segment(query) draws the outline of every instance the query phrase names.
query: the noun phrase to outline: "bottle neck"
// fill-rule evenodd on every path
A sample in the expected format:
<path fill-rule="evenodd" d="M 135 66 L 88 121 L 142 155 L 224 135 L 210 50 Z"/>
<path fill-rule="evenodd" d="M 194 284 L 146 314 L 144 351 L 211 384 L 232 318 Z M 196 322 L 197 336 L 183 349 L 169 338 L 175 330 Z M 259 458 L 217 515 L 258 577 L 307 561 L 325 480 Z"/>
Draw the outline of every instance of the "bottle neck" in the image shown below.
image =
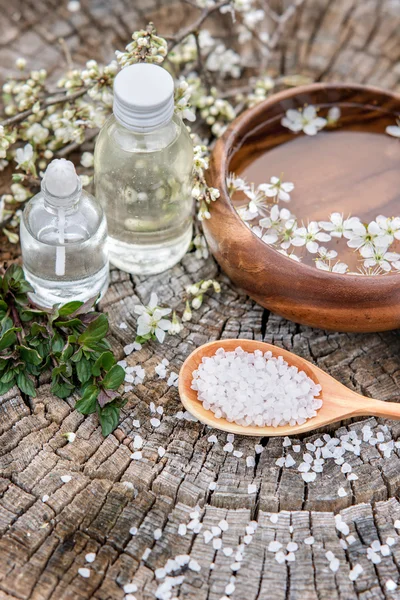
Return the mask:
<path fill-rule="evenodd" d="M 53 214 L 58 214 L 62 210 L 66 214 L 70 214 L 77 211 L 82 193 L 82 186 L 78 177 L 77 179 L 77 186 L 73 193 L 64 197 L 56 196 L 50 193 L 46 186 L 45 179 L 42 181 L 41 188 L 43 195 L 45 208 Z"/>

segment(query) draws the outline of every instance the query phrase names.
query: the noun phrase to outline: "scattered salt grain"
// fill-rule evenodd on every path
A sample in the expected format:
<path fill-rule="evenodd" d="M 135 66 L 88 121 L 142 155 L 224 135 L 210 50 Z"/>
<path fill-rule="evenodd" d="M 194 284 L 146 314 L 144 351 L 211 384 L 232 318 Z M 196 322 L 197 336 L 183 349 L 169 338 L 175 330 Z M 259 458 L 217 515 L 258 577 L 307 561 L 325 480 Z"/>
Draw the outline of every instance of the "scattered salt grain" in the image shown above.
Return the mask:
<path fill-rule="evenodd" d="M 288 365 L 281 356 L 274 358 L 271 352 L 263 353 L 257 350 L 253 353 L 246 353 L 239 347 L 232 352 L 225 352 L 224 348 L 219 348 L 213 357 L 204 357 L 198 368 L 193 372 L 192 389 L 198 392 L 198 397 L 206 410 L 211 410 L 217 418 L 223 418 L 241 425 L 272 426 L 303 424 L 310 418 L 315 416 L 323 401 L 317 398 L 322 388 L 308 377 L 305 372 Z M 315 449 L 314 444 L 308 444 L 309 447 Z"/>
<path fill-rule="evenodd" d="M 338 495 L 339 497 L 343 497 L 347 496 L 347 492 L 346 491 L 343 487 L 340 487 L 338 490 Z"/>
<path fill-rule="evenodd" d="M 350 536 L 346 537 L 346 540 L 349 545 L 351 545 L 356 542 L 356 538 L 352 535 L 348 535 Z"/>
<path fill-rule="evenodd" d="M 158 450 L 158 454 L 160 458 L 161 458 L 165 455 L 166 451 L 163 447 L 159 447 Z"/>
<path fill-rule="evenodd" d="M 151 418 L 150 421 L 150 425 L 151 423 L 152 427 L 156 428 L 160 426 L 161 422 L 158 418 Z"/>
<path fill-rule="evenodd" d="M 155 540 L 159 540 L 161 538 L 162 534 L 162 530 L 159 528 L 158 528 L 154 531 L 153 536 Z"/>
<path fill-rule="evenodd" d="M 141 451 L 137 451 L 131 454 L 131 459 L 136 460 L 140 460 L 142 457 L 142 453 Z"/>
<path fill-rule="evenodd" d="M 230 442 L 228 442 L 228 443 L 224 445 L 223 450 L 225 452 L 231 453 L 233 450 L 233 444 Z"/>
<path fill-rule="evenodd" d="M 44 496 L 43 494 L 42 501 L 44 503 L 46 503 L 49 499 L 49 495 L 45 494 Z"/>
<path fill-rule="evenodd" d="M 173 372 L 171 372 L 167 381 L 167 384 L 170 388 L 171 386 L 178 387 L 179 377 L 177 373 Z"/>
<path fill-rule="evenodd" d="M 282 544 L 279 541 L 275 540 L 273 541 L 271 541 L 268 546 L 268 551 L 276 553 L 277 552 L 282 548 Z"/>
<path fill-rule="evenodd" d="M 280 564 L 284 563 L 286 559 L 285 554 L 281 551 L 280 551 L 275 554 L 275 560 Z"/>
<path fill-rule="evenodd" d="M 241 451 L 234 450 L 233 452 L 233 456 L 235 456 L 237 458 L 241 458 L 243 456 L 243 452 Z"/>
<path fill-rule="evenodd" d="M 204 539 L 205 544 L 207 544 L 213 539 L 213 535 L 209 530 L 205 530 L 203 533 Z"/>
<path fill-rule="evenodd" d="M 133 443 L 133 446 L 136 450 L 140 450 L 142 448 L 143 444 L 143 440 L 141 436 L 137 435 L 135 435 Z"/>
<path fill-rule="evenodd" d="M 347 475 L 347 480 L 349 481 L 353 481 L 358 480 L 358 476 L 354 473 L 349 473 L 348 477 Z"/>
<path fill-rule="evenodd" d="M 91 574 L 91 570 L 87 568 L 81 567 L 83 568 L 79 568 L 78 571 L 79 575 L 84 578 L 89 578 Z"/>
<path fill-rule="evenodd" d="M 138 420 L 133 420 L 132 423 L 133 427 L 140 428 L 140 421 Z"/>
<path fill-rule="evenodd" d="M 298 453 L 300 452 L 301 448 L 301 446 L 299 445 L 293 445 L 292 448 L 293 452 Z"/>
<path fill-rule="evenodd" d="M 254 449 L 256 454 L 260 454 L 264 451 L 264 447 L 260 444 L 256 444 Z"/>
<path fill-rule="evenodd" d="M 85 556 L 85 558 L 86 562 L 91 563 L 93 563 L 96 558 L 96 553 L 92 553 L 87 553 Z"/>
<path fill-rule="evenodd" d="M 201 567 L 197 561 L 193 559 L 192 558 L 188 564 L 188 568 L 193 571 L 198 572 L 200 572 L 201 568 Z"/>
<path fill-rule="evenodd" d="M 286 547 L 287 551 L 289 552 L 293 552 L 297 551 L 298 547 L 298 544 L 295 542 L 289 542 Z"/>
<path fill-rule="evenodd" d="M 159 379 L 164 379 L 166 376 L 166 369 L 169 364 L 169 362 L 167 359 L 163 359 L 160 363 L 156 365 L 155 370 L 156 374 L 158 375 Z"/>
<path fill-rule="evenodd" d="M 185 536 L 187 532 L 187 528 L 185 524 L 184 525 L 183 523 L 179 525 L 178 530 L 178 534 L 182 536 Z"/>
<path fill-rule="evenodd" d="M 249 456 L 247 457 L 246 458 L 246 463 L 247 467 L 254 467 L 255 465 L 255 461 L 254 457 L 250 456 Z"/>
<path fill-rule="evenodd" d="M 304 543 L 307 545 L 313 545 L 315 541 L 314 537 L 312 536 L 310 536 L 304 539 Z"/>
<path fill-rule="evenodd" d="M 389 545 L 385 544 L 380 547 L 380 551 L 383 557 L 384 556 L 388 556 L 392 553 L 391 552 Z"/>
<path fill-rule="evenodd" d="M 228 596 L 232 594 L 235 590 L 235 586 L 234 583 L 230 582 L 225 588 L 225 594 Z"/>
<path fill-rule="evenodd" d="M 252 540 L 252 536 L 250 535 L 246 535 L 245 537 L 244 535 L 243 541 L 247 546 Z"/>
<path fill-rule="evenodd" d="M 289 437 L 285 436 L 282 444 L 284 448 L 285 447 L 291 446 L 291 441 Z"/>
<path fill-rule="evenodd" d="M 213 443 L 218 443 L 218 440 L 216 436 L 214 435 L 210 435 L 208 438 L 208 442 Z"/>
<path fill-rule="evenodd" d="M 357 563 L 354 567 L 349 573 L 349 579 L 354 582 L 363 571 L 363 569 L 361 565 Z"/>
<path fill-rule="evenodd" d="M 216 484 L 217 486 L 216 482 L 210 482 L 209 487 L 208 485 L 208 489 L 211 491 L 214 491 L 216 488 Z"/>
<path fill-rule="evenodd" d="M 345 462 L 346 463 L 343 463 L 341 467 L 341 471 L 343 474 L 350 473 L 352 470 L 352 468 L 350 464 Z"/>
<path fill-rule="evenodd" d="M 151 549 L 150 548 L 146 548 L 142 556 L 142 560 L 145 561 L 149 556 L 151 552 Z"/>
<path fill-rule="evenodd" d="M 388 591 L 392 591 L 396 590 L 397 586 L 397 584 L 391 579 L 390 579 L 386 581 L 385 586 Z"/>
<path fill-rule="evenodd" d="M 248 487 L 248 494 L 252 494 L 257 492 L 257 485 L 253 484 L 249 484 Z"/>
<path fill-rule="evenodd" d="M 122 329 L 127 329 L 128 326 L 127 325 L 125 322 L 121 322 L 119 325 L 119 328 Z"/>
<path fill-rule="evenodd" d="M 308 483 L 313 482 L 316 478 L 316 473 L 314 472 L 310 473 L 302 473 L 302 477 L 305 482 Z"/>
<path fill-rule="evenodd" d="M 392 537 L 390 536 L 386 538 L 386 544 L 389 546 L 391 546 L 395 544 L 395 539 Z"/>
<path fill-rule="evenodd" d="M 224 555 L 228 557 L 232 555 L 233 551 L 233 549 L 229 547 L 225 547 L 227 548 L 223 548 L 223 550 L 222 550 Z"/>
<path fill-rule="evenodd" d="M 340 566 L 340 561 L 336 557 L 330 562 L 329 567 L 333 572 L 337 572 Z"/>
<path fill-rule="evenodd" d="M 218 527 L 222 530 L 220 531 L 227 531 L 229 529 L 229 525 L 227 521 L 224 519 L 218 523 Z"/>
<path fill-rule="evenodd" d="M 68 475 L 64 475 L 60 477 L 60 478 L 63 483 L 67 483 L 71 481 L 72 480 L 72 476 Z"/>
<path fill-rule="evenodd" d="M 129 533 L 133 536 L 137 535 L 138 530 L 137 527 L 131 527 L 129 531 Z"/>
<path fill-rule="evenodd" d="M 270 517 L 270 521 L 274 524 L 276 524 L 277 523 L 279 518 L 277 513 L 272 513 Z"/>
<path fill-rule="evenodd" d="M 285 467 L 288 468 L 289 468 L 295 465 L 297 463 L 289 453 L 286 457 L 285 462 Z"/>
<path fill-rule="evenodd" d="M 134 583 L 128 583 L 123 586 L 123 591 L 128 594 L 129 593 L 133 593 L 137 591 L 138 589 L 137 585 Z"/>

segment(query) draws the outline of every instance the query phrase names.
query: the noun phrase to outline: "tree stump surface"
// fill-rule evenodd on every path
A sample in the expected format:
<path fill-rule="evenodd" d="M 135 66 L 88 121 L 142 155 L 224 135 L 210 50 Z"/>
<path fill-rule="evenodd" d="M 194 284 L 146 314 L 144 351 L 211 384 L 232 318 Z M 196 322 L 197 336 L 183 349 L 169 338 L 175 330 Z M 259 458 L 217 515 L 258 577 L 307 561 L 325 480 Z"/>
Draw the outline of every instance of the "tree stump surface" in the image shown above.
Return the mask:
<path fill-rule="evenodd" d="M 222 294 L 209 296 L 179 336 L 168 337 L 163 345 L 149 343 L 126 359 L 131 366 L 141 364 L 146 371 L 146 380 L 131 391 L 117 430 L 104 440 L 95 416 L 84 417 L 73 409 L 76 398 L 63 401 L 51 395 L 48 380 L 42 380 L 36 399 L 22 398 L 15 388 L 0 399 L 0 600 L 123 600 L 123 586 L 133 581 L 139 589 L 132 595 L 138 600 L 153 599 L 161 582 L 154 574 L 172 558 L 186 554 L 200 565 L 200 570 L 183 569 L 184 582 L 175 587 L 171 597 L 199 600 L 223 599 L 238 545 L 245 543 L 231 599 L 236 600 L 367 600 L 400 598 L 400 589 L 388 591 L 386 581 L 399 579 L 400 537 L 393 523 L 400 518 L 400 452 L 396 447 L 388 459 L 379 445 L 362 444 L 360 456 L 344 455 L 358 479 L 351 482 L 332 459 L 313 483 L 305 484 L 297 468 L 307 443 L 321 437 L 324 431 L 292 443 L 302 446 L 294 468 L 278 467 L 275 461 L 289 451 L 282 438 L 262 439 L 263 452 L 256 454 L 258 439 L 236 437 L 233 443 L 237 456 L 224 450 L 226 435 L 179 416 L 182 407 L 177 390 L 155 375 L 154 367 L 165 357 L 170 361 L 168 369 L 176 372 L 193 348 L 208 341 L 232 337 L 262 340 L 282 346 L 312 361 L 355 391 L 384 400 L 397 400 L 400 375 L 400 338 L 398 332 L 362 335 L 327 332 L 300 326 L 267 312 L 243 295 L 219 270 L 213 259 L 199 260 L 189 253 L 177 267 L 159 276 L 143 279 L 112 270 L 110 288 L 100 307 L 110 315 L 114 351 L 123 359 L 123 347 L 134 340 L 136 326 L 133 305 L 148 301 L 151 291 L 157 291 L 160 302 L 182 312 L 184 287 L 197 280 L 217 277 L 222 284 Z M 393 89 L 400 89 L 400 0 L 307 0 L 287 28 L 283 42 L 272 58 L 272 65 L 289 73 L 303 73 L 316 79 L 366 82 Z M 1 78 L 10 71 L 17 56 L 27 56 L 30 68 L 42 66 L 56 73 L 63 59 L 57 38 L 64 37 L 78 65 L 90 58 L 110 60 L 113 48 L 124 48 L 132 31 L 152 19 L 162 34 L 181 26 L 189 9 L 168 1 L 83 1 L 81 11 L 71 14 L 56 0 L 8 3 L 3 0 L 0 26 Z M 400 423 L 370 419 L 346 424 L 329 432 L 338 437 L 369 424 L 373 430 L 400 440 Z M 285 546 L 291 540 L 299 544 L 294 562 L 278 563 L 267 545 L 275 538 Z M 377 565 L 367 559 L 367 549 L 375 539 L 384 544 L 388 536 L 396 542 Z M 203 533 L 225 518 L 230 528 L 222 532 L 222 549 L 205 542 Z M 178 535 L 178 525 L 190 523 L 197 508 L 204 530 Z M 340 514 L 355 542 L 344 547 L 345 536 L 335 526 L 335 514 Z M 142 460 L 131 460 L 134 437 L 139 433 L 144 439 Z M 164 409 L 159 428 L 150 425 L 150 402 Z M 335 573 L 329 567 L 326 551 L 332 551 L 341 564 Z M 364 571 L 353 583 L 348 574 L 357 563 Z M 259 525 L 250 541 L 246 528 L 253 520 Z M 64 432 L 77 432 L 74 443 L 66 443 Z M 88 566 L 92 572 L 86 580 L 77 571 Z M 95 562 L 87 565 L 85 555 L 96 552 Z M 216 434 L 219 443 L 208 442 L 209 435 Z M 248 484 L 256 485 L 256 492 L 248 494 Z M 72 476 L 68 483 L 61 482 L 63 474 Z M 302 542 L 313 535 L 314 545 Z M 342 486 L 347 495 L 337 494 Z M 132 422 L 140 420 L 140 430 Z"/>

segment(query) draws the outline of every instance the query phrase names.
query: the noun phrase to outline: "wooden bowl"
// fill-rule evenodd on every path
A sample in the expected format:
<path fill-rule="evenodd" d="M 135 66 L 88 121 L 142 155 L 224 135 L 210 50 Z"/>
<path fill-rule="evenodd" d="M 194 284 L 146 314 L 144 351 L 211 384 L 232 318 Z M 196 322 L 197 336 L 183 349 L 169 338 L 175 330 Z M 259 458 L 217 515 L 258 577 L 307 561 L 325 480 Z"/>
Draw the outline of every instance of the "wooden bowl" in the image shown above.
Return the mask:
<path fill-rule="evenodd" d="M 294 181 L 306 206 L 306 215 L 311 220 L 327 220 L 331 212 L 342 212 L 372 219 L 381 214 L 390 217 L 400 213 L 400 142 L 384 133 L 386 126 L 393 125 L 400 113 L 400 96 L 376 88 L 358 85 L 314 84 L 281 92 L 244 113 L 236 119 L 216 145 L 211 158 L 209 173 L 209 184 L 219 189 L 222 196 L 210 206 L 211 219 L 204 221 L 204 231 L 212 253 L 229 277 L 259 304 L 288 319 L 310 326 L 339 331 L 358 332 L 383 331 L 400 327 L 400 274 L 369 276 L 331 273 L 294 261 L 263 242 L 242 222 L 229 197 L 225 178 L 230 171 L 239 174 L 264 155 L 265 181 L 277 173 L 272 170 L 284 157 L 290 169 L 304 165 L 301 180 L 291 178 L 291 172 L 285 171 L 285 181 Z M 315 136 L 296 135 L 281 125 L 281 119 L 289 108 L 300 108 L 308 103 L 320 107 L 323 116 L 331 106 L 339 106 L 342 112 L 341 127 L 353 135 L 350 149 L 347 135 L 345 144 L 323 155 L 313 143 L 320 136 L 337 136 L 336 132 L 320 132 Z M 293 141 L 307 137 L 307 151 L 296 150 Z M 361 132 L 371 133 L 367 147 Z"/>

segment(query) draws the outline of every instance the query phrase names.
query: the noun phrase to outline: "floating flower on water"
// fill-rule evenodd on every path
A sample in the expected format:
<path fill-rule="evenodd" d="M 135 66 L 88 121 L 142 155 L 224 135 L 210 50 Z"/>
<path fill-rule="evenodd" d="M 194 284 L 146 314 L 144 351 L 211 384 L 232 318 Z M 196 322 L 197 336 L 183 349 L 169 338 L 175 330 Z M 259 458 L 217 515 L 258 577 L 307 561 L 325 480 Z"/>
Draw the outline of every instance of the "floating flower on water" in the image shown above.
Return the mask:
<path fill-rule="evenodd" d="M 347 219 L 344 219 L 342 214 L 335 212 L 330 215 L 330 221 L 320 221 L 319 225 L 323 230 L 328 232 L 332 237 L 341 238 L 345 233 L 352 234 L 354 226 L 361 222 L 358 217 L 351 217 Z"/>
<path fill-rule="evenodd" d="M 170 320 L 162 318 L 171 313 L 171 308 L 162 308 L 158 306 L 158 298 L 157 294 L 153 292 L 148 305 L 146 306 L 140 304 L 134 307 L 134 312 L 139 315 L 140 315 L 137 321 L 137 335 L 141 338 L 151 339 L 155 337 L 161 343 L 164 341 L 166 333 L 170 328 L 172 324 Z"/>
<path fill-rule="evenodd" d="M 302 109 L 297 110 L 293 109 L 286 110 L 286 116 L 282 118 L 281 123 L 283 126 L 288 128 L 295 133 L 302 131 L 307 135 L 315 135 L 327 125 L 327 120 L 317 116 L 317 110 L 314 106 L 310 105 Z"/>
<path fill-rule="evenodd" d="M 335 106 L 334 106 L 329 109 L 327 116 L 327 124 L 332 126 L 336 124 L 339 119 L 341 115 L 341 111 L 339 107 Z"/>
<path fill-rule="evenodd" d="M 387 134 L 393 137 L 400 138 L 400 120 L 398 120 L 396 121 L 397 125 L 387 126 L 385 131 L 386 131 Z"/>
<path fill-rule="evenodd" d="M 294 184 L 291 182 L 282 182 L 279 177 L 271 177 L 269 184 L 262 184 L 258 186 L 258 189 L 264 192 L 267 197 L 276 198 L 276 197 L 280 200 L 287 202 L 290 201 L 290 193 L 294 188 Z"/>
<path fill-rule="evenodd" d="M 392 267 L 391 263 L 397 263 L 400 259 L 400 254 L 393 252 L 388 252 L 387 248 L 377 247 L 372 247 L 370 244 L 361 248 L 360 253 L 366 260 L 364 260 L 364 264 L 365 268 L 369 268 L 379 266 L 383 271 L 387 272 L 391 271 Z"/>
<path fill-rule="evenodd" d="M 300 247 L 305 245 L 307 250 L 311 253 L 315 254 L 318 250 L 319 246 L 318 241 L 326 242 L 331 240 L 331 236 L 328 234 L 321 231 L 319 226 L 317 222 L 311 221 L 306 228 L 305 226 L 298 228 L 294 231 L 293 238 L 291 241 L 292 245 L 296 247 Z"/>
<path fill-rule="evenodd" d="M 400 240 L 400 217 L 388 218 L 380 215 L 376 217 L 376 221 L 380 228 L 386 235 L 390 236 L 392 243 L 395 239 Z"/>
<path fill-rule="evenodd" d="M 391 237 L 381 229 L 376 221 L 373 221 L 367 225 L 360 222 L 354 224 L 352 231 L 345 233 L 345 237 L 349 240 L 347 244 L 350 248 L 354 248 L 358 250 L 370 248 L 374 249 L 375 247 L 386 248 L 391 244 Z"/>

